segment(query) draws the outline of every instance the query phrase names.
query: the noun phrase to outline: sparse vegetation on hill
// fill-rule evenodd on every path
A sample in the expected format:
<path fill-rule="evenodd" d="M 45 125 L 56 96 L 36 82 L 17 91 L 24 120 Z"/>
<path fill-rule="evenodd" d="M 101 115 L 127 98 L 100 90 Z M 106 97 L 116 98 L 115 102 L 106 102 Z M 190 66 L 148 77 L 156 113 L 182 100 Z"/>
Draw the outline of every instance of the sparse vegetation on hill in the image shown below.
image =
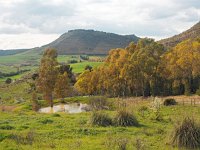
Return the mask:
<path fill-rule="evenodd" d="M 20 53 L 27 51 L 29 49 L 21 49 L 23 50 L 18 49 L 16 50 L 0 50 L 0 56 L 14 55 Z"/>
<path fill-rule="evenodd" d="M 200 22 L 199 22 L 196 24 L 188 30 L 185 31 L 179 34 L 169 38 L 165 39 L 163 39 L 159 41 L 158 42 L 162 44 L 167 48 L 171 48 L 175 46 L 179 43 L 188 39 L 194 39 L 198 37 L 200 37 Z"/>
<path fill-rule="evenodd" d="M 54 48 L 58 50 L 58 54 L 62 55 L 65 54 L 108 54 L 109 49 L 124 47 L 129 43 L 133 41 L 137 42 L 139 38 L 137 36 L 133 35 L 126 36 L 103 32 L 91 30 L 72 30 L 65 33 L 62 35 L 56 40 L 49 44 L 42 47 L 41 46 L 42 49 L 50 47 L 50 48 Z"/>

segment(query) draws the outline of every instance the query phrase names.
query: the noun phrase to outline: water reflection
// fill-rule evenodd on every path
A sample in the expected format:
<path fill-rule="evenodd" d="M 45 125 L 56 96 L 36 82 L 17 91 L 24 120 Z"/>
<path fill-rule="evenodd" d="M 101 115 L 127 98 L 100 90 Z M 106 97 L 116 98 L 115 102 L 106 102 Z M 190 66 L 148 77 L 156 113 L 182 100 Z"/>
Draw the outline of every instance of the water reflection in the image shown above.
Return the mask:
<path fill-rule="evenodd" d="M 73 103 L 71 104 L 62 104 L 53 106 L 53 108 L 49 107 L 47 107 L 39 109 L 39 112 L 44 113 L 54 113 L 59 112 L 74 113 L 79 113 L 89 111 L 89 106 L 87 104 L 77 103 Z"/>

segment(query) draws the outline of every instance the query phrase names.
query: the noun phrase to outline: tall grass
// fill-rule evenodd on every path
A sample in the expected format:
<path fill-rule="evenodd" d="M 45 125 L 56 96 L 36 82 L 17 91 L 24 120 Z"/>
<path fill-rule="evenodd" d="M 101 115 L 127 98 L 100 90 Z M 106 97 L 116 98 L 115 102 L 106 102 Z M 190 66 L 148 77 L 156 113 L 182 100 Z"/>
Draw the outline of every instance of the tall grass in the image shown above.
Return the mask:
<path fill-rule="evenodd" d="M 185 117 L 181 123 L 181 124 L 175 126 L 173 131 L 172 134 L 171 139 L 171 144 L 178 147 L 184 147 L 188 149 L 195 149 L 200 148 L 200 125 L 195 122 L 194 119 L 192 119 L 188 117 Z"/>
<path fill-rule="evenodd" d="M 91 116 L 90 123 L 93 125 L 102 126 L 106 127 L 104 126 L 108 126 L 112 125 L 112 120 L 106 113 L 94 111 L 94 113 L 93 111 Z"/>
<path fill-rule="evenodd" d="M 98 96 L 100 97 L 90 97 L 89 100 L 89 104 L 93 110 L 99 110 L 108 109 L 109 108 L 108 105 L 107 98 L 102 96 Z"/>
<path fill-rule="evenodd" d="M 114 119 L 114 123 L 118 126 L 125 126 L 123 127 L 128 126 L 138 126 L 139 124 L 135 116 L 131 113 L 125 109 L 122 109 L 118 111 Z"/>

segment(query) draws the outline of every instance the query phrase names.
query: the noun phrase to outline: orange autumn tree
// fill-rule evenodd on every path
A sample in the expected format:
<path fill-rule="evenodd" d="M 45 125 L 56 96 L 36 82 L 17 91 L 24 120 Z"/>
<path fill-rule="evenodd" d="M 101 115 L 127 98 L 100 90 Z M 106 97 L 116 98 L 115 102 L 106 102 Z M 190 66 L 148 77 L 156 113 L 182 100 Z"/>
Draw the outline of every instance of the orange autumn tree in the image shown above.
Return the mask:
<path fill-rule="evenodd" d="M 48 102 L 51 107 L 53 107 L 53 93 L 57 78 L 58 72 L 57 65 L 58 67 L 57 55 L 57 51 L 54 49 L 46 49 L 41 60 L 39 70 L 39 77 L 37 81 L 37 86 L 39 91 L 43 93 L 43 98 Z"/>
<path fill-rule="evenodd" d="M 84 73 L 80 75 L 76 84 L 76 88 L 83 93 L 88 94 L 88 92 L 83 92 L 88 90 L 92 87 L 91 85 L 95 84 L 95 88 L 93 88 L 93 92 L 89 92 L 91 93 L 112 96 L 116 97 L 120 96 L 137 95 L 149 96 L 151 94 L 157 94 L 154 87 L 158 85 L 157 79 L 159 75 L 158 74 L 158 67 L 161 57 L 164 52 L 164 47 L 161 45 L 156 43 L 154 40 L 145 38 L 140 40 L 138 44 L 130 43 L 125 49 L 119 48 L 111 50 L 106 60 L 102 66 L 93 70 L 89 73 L 84 72 Z M 95 76 L 95 81 L 94 79 Z"/>
<path fill-rule="evenodd" d="M 137 44 L 131 43 L 124 49 L 119 48 L 111 50 L 106 60 L 103 65 L 90 71 L 86 71 L 81 74 L 78 79 L 77 83 L 75 85 L 76 89 L 82 93 L 80 94 L 91 95 L 106 95 L 114 97 L 123 96 L 155 96 L 159 95 L 163 96 L 168 95 L 175 95 L 195 93 L 200 87 L 200 39 L 193 39 L 185 41 L 179 44 L 175 47 L 170 50 L 165 50 L 163 45 L 156 42 L 152 39 L 147 38 L 139 40 Z"/>
<path fill-rule="evenodd" d="M 187 95 L 193 92 L 195 92 L 196 87 L 195 83 L 198 83 L 200 72 L 200 42 L 198 39 L 194 40 L 189 39 L 180 43 L 171 50 L 164 55 L 163 59 L 165 66 L 165 71 L 167 75 L 166 77 L 169 79 L 173 80 L 173 85 L 179 88 L 180 89 L 182 84 L 182 86 L 183 92 Z"/>

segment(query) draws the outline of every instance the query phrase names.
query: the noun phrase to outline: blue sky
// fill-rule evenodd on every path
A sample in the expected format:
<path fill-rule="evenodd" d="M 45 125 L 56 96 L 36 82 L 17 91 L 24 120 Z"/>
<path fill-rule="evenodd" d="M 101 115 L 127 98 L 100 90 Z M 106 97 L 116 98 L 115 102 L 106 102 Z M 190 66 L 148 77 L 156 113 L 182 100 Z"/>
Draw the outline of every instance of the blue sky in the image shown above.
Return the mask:
<path fill-rule="evenodd" d="M 91 29 L 122 34 L 135 34 L 141 37 L 152 37 L 156 39 L 159 39 L 171 36 L 179 33 L 189 28 L 200 20 L 200 0 L 0 0 L 0 49 L 25 48 L 37 47 L 50 42 L 57 38 L 62 34 L 72 29 Z"/>

